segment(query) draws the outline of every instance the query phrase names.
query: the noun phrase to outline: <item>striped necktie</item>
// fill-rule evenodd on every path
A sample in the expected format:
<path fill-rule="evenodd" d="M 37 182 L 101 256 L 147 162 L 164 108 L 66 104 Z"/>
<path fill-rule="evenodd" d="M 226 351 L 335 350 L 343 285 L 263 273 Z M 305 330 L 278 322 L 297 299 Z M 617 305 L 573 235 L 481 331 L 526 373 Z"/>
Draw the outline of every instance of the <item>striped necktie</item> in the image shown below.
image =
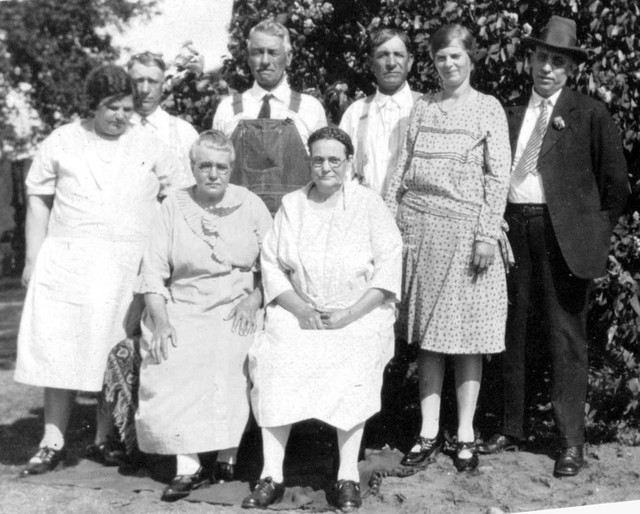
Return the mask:
<path fill-rule="evenodd" d="M 540 151 L 548 123 L 549 109 L 549 99 L 543 99 L 541 103 L 541 112 L 537 119 L 535 126 L 523 153 L 518 162 L 512 175 L 513 178 L 520 180 L 524 179 L 528 174 L 537 175 L 539 174 L 537 167 Z"/>

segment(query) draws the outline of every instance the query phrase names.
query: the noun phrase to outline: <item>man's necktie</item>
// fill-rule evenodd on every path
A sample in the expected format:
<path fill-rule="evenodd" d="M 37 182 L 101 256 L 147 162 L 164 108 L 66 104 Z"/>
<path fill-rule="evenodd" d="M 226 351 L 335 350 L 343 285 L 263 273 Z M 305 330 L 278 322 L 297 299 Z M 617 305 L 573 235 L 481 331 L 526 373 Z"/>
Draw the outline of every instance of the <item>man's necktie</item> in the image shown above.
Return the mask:
<path fill-rule="evenodd" d="M 523 179 L 530 173 L 537 176 L 539 173 L 537 166 L 540 151 L 548 123 L 549 109 L 549 100 L 543 99 L 541 103 L 541 112 L 537 119 L 536 124 L 523 153 L 518 162 L 512 176 L 517 179 Z"/>
<path fill-rule="evenodd" d="M 269 102 L 272 97 L 273 99 L 273 95 L 269 94 L 267 94 L 263 97 L 262 101 L 262 105 L 259 113 L 258 116 L 259 119 L 267 119 L 271 117 L 270 103 Z"/>
<path fill-rule="evenodd" d="M 143 126 L 145 126 L 150 123 L 149 122 L 147 118 L 143 116 L 140 119 L 142 127 Z"/>

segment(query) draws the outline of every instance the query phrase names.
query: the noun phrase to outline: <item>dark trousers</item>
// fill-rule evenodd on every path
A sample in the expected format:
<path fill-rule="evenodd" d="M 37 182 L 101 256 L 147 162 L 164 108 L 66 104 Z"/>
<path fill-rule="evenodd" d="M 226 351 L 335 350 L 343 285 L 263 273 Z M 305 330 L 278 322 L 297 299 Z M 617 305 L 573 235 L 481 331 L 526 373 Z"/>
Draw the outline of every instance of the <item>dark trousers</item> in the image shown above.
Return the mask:
<path fill-rule="evenodd" d="M 523 427 L 525 407 L 526 345 L 537 343 L 527 339 L 527 323 L 530 311 L 535 309 L 545 324 L 552 364 L 552 403 L 557 428 L 561 436 L 563 448 L 584 443 L 584 420 L 588 373 L 588 361 L 586 337 L 586 312 L 591 281 L 575 277 L 570 271 L 561 253 L 546 206 L 531 204 L 508 204 L 505 216 L 509 226 L 509 240 L 512 246 L 516 263 L 508 275 L 509 303 L 506 337 L 506 352 L 503 358 L 504 396 L 504 408 L 503 433 L 519 439 L 524 437 Z M 536 302 L 532 302 L 534 290 L 536 294 Z"/>

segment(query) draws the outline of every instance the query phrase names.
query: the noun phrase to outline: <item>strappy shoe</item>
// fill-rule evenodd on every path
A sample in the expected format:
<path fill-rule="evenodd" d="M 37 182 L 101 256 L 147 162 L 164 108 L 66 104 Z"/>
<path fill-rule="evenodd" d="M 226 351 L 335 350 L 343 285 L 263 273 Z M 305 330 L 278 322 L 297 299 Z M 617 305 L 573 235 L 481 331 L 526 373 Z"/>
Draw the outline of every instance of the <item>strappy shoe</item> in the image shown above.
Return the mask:
<path fill-rule="evenodd" d="M 418 436 L 414 445 L 415 446 L 419 446 L 419 450 L 415 452 L 411 451 L 405 455 L 401 462 L 401 465 L 408 466 L 420 466 L 427 462 L 429 458 L 434 458 L 442 448 L 444 439 L 440 431 L 435 438 L 425 438 L 421 436 Z"/>
<path fill-rule="evenodd" d="M 475 443 L 473 442 L 456 442 L 453 457 L 454 465 L 459 472 L 469 472 L 475 470 L 479 464 L 479 460 Z M 468 458 L 461 458 L 459 454 L 463 451 L 469 451 L 472 455 Z"/>
<path fill-rule="evenodd" d="M 360 486 L 357 482 L 349 480 L 340 480 L 335 484 L 336 500 L 336 506 L 344 512 L 348 512 L 352 510 L 357 509 L 361 506 L 362 502 L 360 488 Z"/>

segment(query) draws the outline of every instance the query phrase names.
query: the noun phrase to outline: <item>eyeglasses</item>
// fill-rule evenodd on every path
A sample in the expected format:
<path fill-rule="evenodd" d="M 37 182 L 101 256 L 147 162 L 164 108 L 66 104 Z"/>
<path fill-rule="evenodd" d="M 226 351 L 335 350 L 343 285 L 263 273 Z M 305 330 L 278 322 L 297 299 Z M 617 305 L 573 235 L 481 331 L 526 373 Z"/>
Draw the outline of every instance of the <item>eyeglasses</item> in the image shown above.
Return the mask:
<path fill-rule="evenodd" d="M 325 161 L 327 161 L 332 169 L 336 169 L 342 165 L 348 158 L 342 159 L 336 157 L 330 157 L 326 158 L 318 157 L 314 157 L 310 159 L 311 166 L 314 168 L 319 169 L 323 167 Z"/>

